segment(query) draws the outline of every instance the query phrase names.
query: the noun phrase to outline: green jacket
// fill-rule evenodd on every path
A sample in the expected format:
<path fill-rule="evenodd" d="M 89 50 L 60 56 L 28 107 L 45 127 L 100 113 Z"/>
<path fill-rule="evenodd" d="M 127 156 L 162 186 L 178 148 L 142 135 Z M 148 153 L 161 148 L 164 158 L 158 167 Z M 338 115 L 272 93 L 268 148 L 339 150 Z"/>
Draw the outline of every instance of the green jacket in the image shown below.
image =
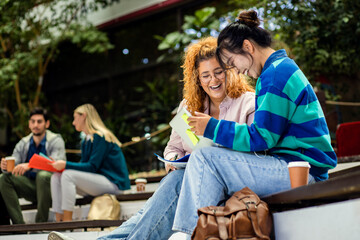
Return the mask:
<path fill-rule="evenodd" d="M 95 173 L 103 175 L 116 185 L 117 185 L 120 190 L 130 189 L 130 183 L 128 171 L 126 163 L 125 158 L 121 149 L 117 144 L 110 142 L 106 141 L 104 137 L 94 134 L 93 136 L 93 140 L 84 140 L 81 145 L 81 158 L 80 162 L 71 162 L 67 161 L 65 169 L 72 169 L 87 172 Z"/>

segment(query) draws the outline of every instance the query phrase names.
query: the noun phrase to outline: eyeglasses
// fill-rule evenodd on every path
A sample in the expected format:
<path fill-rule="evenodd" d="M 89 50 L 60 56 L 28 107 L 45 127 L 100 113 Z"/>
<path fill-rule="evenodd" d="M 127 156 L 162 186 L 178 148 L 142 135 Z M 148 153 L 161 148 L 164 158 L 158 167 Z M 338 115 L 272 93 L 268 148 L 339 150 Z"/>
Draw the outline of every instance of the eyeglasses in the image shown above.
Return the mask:
<path fill-rule="evenodd" d="M 222 70 L 217 70 L 212 73 L 214 74 L 205 73 L 207 74 L 201 75 L 199 77 L 200 81 L 205 84 L 209 83 L 213 78 L 213 76 L 217 79 L 221 80 L 225 78 L 225 70 L 224 70 L 220 69 Z"/>

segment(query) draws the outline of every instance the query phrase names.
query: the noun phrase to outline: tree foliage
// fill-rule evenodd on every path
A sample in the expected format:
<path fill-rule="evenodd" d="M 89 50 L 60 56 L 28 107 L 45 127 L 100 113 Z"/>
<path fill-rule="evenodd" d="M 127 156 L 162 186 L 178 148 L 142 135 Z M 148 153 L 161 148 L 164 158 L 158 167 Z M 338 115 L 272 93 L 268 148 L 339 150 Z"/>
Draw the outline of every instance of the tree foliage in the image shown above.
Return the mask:
<path fill-rule="evenodd" d="M 207 7 L 202 9 L 195 11 L 194 15 L 185 15 L 184 19 L 184 23 L 182 26 L 182 32 L 175 31 L 166 35 L 165 37 L 161 36 L 156 36 L 154 37 L 160 41 L 158 48 L 160 50 L 166 50 L 167 52 L 158 59 L 159 62 L 171 56 L 176 59 L 181 55 L 185 47 L 195 39 L 198 39 L 202 37 L 209 36 L 213 32 L 218 31 L 220 26 L 220 21 L 214 14 L 216 10 L 215 7 Z"/>
<path fill-rule="evenodd" d="M 95 11 L 119 0 L 29 0 L 25 1 L 19 0 L 2 0 L 0 3 L 0 57 L 0 109 L 5 109 L 7 116 L 11 123 L 13 131 L 20 137 L 26 133 L 27 129 L 27 115 L 29 110 L 36 106 L 38 106 L 42 96 L 41 91 L 46 70 L 50 61 L 53 61 L 58 53 L 59 42 L 70 41 L 74 44 L 78 45 L 84 52 L 93 53 L 100 53 L 112 48 L 105 33 L 101 32 L 86 20 L 87 13 Z"/>
<path fill-rule="evenodd" d="M 360 45 L 357 43 L 360 38 L 360 2 L 349 0 L 331 0 L 327 1 L 313 0 L 299 0 L 295 1 L 267 1 L 265 7 L 267 10 L 265 17 L 272 20 L 275 26 L 275 31 L 280 35 L 280 39 L 288 44 L 296 61 L 301 65 L 306 72 L 313 76 L 320 75 L 325 75 L 331 78 L 331 75 L 351 75 L 359 73 L 360 61 L 358 54 L 360 51 Z"/>
<path fill-rule="evenodd" d="M 241 10 L 254 9 L 258 12 L 262 21 L 261 26 L 272 32 L 274 40 L 274 49 L 285 48 L 291 56 L 297 62 L 312 82 L 320 76 L 324 77 L 332 83 L 336 83 L 340 77 L 345 75 L 349 78 L 358 78 L 360 66 L 360 58 L 357 56 L 360 51 L 360 45 L 357 43 L 360 38 L 360 2 L 349 0 L 331 0 L 327 1 L 313 0 L 279 0 L 273 1 L 265 0 L 261 1 L 249 0 L 227 0 L 232 9 L 222 14 L 217 19 L 219 8 L 214 8 L 210 11 L 206 8 L 199 10 L 192 16 L 186 16 L 183 28 L 183 32 L 173 32 L 164 37 L 157 37 L 162 41 L 159 46 L 159 50 L 168 50 L 168 52 L 181 52 L 188 43 L 205 35 L 209 35 L 212 29 L 215 36 L 219 30 L 228 23 L 234 20 Z M 201 19 L 196 16 L 200 14 L 208 13 L 207 18 L 218 24 L 220 19 L 220 29 L 206 21 L 202 21 L 199 28 L 194 19 Z M 192 31 L 196 34 L 187 34 Z M 206 29 L 203 35 L 203 29 Z M 338 97 L 334 95 L 333 98 Z"/>

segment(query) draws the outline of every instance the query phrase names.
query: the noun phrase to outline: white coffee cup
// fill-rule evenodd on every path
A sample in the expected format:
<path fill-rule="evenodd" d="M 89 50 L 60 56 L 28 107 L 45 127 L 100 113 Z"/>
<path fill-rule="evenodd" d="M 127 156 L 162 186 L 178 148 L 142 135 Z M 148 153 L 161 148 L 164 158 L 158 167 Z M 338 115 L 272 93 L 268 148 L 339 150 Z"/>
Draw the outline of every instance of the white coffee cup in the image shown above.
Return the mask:
<path fill-rule="evenodd" d="M 135 180 L 137 192 L 145 192 L 145 188 L 147 181 L 145 178 L 138 178 Z"/>
<path fill-rule="evenodd" d="M 5 160 L 7 163 L 7 172 L 12 172 L 15 166 L 15 157 L 11 156 L 7 156 L 6 158 L 5 156 Z"/>
<path fill-rule="evenodd" d="M 289 162 L 288 164 L 288 168 L 290 177 L 291 187 L 294 188 L 309 184 L 308 183 L 308 181 L 310 165 L 308 162 L 302 161 L 295 161 L 293 162 Z"/>

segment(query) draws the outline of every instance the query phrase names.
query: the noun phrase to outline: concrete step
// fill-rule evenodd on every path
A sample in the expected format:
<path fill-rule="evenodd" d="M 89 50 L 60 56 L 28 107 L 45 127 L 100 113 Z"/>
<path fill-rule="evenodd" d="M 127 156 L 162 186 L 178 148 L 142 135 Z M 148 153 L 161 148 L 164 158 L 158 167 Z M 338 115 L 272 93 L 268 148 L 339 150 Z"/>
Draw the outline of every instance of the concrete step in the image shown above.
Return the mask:
<path fill-rule="evenodd" d="M 8 235 L 0 236 L 0 240 L 47 240 L 49 232 L 45 233 L 36 233 L 28 234 Z M 109 233 L 109 231 L 95 232 L 97 231 L 92 232 L 88 231 L 89 232 L 63 232 L 63 233 L 72 238 L 78 240 L 94 240 L 99 237 L 105 235 Z"/>
<path fill-rule="evenodd" d="M 146 201 L 144 200 L 137 201 L 124 201 L 120 202 L 121 212 L 120 216 L 120 220 L 124 220 L 128 219 L 138 211 L 139 211 Z M 75 207 L 73 215 L 73 220 L 86 220 L 90 206 L 90 204 L 79 206 Z M 25 223 L 35 223 L 35 219 L 37 210 L 35 208 L 30 210 L 26 210 L 22 211 Z M 150 183 L 146 185 L 145 192 L 153 192 L 158 188 L 159 183 Z M 54 210 L 50 209 L 48 222 L 55 222 L 55 215 Z M 132 185 L 130 190 L 123 191 L 125 193 L 136 193 L 136 186 Z M 19 199 L 20 205 L 31 204 L 31 202 L 29 202 L 24 199 Z M 78 194 L 77 198 L 82 198 Z"/>
<path fill-rule="evenodd" d="M 76 240 L 94 240 L 99 237 L 106 235 L 110 233 L 110 231 L 106 231 L 96 232 L 86 231 L 88 232 L 61 232 L 63 233 L 67 236 L 72 238 Z M 48 234 L 50 233 L 38 233 L 36 234 L 24 234 L 0 236 L 0 240 L 47 240 Z M 185 240 L 187 236 L 183 233 L 175 233 L 168 239 L 171 240 Z"/>

